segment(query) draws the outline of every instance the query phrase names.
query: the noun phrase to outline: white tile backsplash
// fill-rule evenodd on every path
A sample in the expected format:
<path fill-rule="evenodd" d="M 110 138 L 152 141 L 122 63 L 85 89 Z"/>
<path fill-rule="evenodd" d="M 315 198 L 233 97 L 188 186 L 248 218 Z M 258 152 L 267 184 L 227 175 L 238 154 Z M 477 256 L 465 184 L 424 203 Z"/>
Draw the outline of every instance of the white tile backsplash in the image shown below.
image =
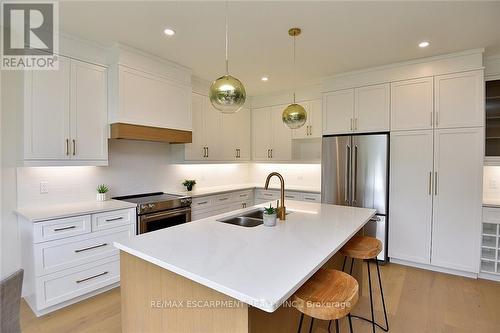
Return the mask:
<path fill-rule="evenodd" d="M 500 201 L 500 166 L 484 166 L 483 185 L 483 201 Z"/>

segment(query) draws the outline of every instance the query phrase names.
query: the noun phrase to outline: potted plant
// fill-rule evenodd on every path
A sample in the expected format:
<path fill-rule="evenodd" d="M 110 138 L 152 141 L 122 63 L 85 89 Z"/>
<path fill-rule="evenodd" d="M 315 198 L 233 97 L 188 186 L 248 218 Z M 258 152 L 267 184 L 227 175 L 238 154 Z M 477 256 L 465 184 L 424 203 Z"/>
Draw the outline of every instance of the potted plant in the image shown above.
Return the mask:
<path fill-rule="evenodd" d="M 185 180 L 182 184 L 186 187 L 187 191 L 192 191 L 193 187 L 196 183 L 196 181 L 194 180 Z"/>
<path fill-rule="evenodd" d="M 263 220 L 263 224 L 266 226 L 274 226 L 276 225 L 277 209 L 273 208 L 270 204 L 269 208 L 264 208 Z"/>
<path fill-rule="evenodd" d="M 97 186 L 97 201 L 106 201 L 107 199 L 107 193 L 109 190 L 108 186 L 104 184 L 102 184 Z"/>

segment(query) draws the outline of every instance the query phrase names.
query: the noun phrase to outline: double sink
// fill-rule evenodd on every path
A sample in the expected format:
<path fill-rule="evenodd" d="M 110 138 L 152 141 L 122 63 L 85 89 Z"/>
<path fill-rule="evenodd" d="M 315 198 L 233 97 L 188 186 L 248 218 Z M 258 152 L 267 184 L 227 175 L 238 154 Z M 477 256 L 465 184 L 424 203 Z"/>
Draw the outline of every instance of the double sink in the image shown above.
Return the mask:
<path fill-rule="evenodd" d="M 263 224 L 263 220 L 264 208 L 259 208 L 254 210 L 241 214 L 234 216 L 224 218 L 216 220 L 219 222 L 231 224 L 246 227 L 255 227 L 261 224 Z M 287 211 L 287 215 L 289 214 Z"/>

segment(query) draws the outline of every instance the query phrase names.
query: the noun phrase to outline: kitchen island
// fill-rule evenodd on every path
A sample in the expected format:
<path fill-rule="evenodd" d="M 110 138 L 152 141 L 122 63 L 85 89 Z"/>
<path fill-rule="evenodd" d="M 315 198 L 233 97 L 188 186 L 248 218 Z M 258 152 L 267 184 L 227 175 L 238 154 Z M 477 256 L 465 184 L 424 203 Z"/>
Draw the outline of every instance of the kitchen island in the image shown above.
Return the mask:
<path fill-rule="evenodd" d="M 296 325 L 296 323 L 285 323 L 274 314 L 285 307 L 285 303 L 295 291 L 332 258 L 339 249 L 373 217 L 376 210 L 323 204 L 286 201 L 288 214 L 285 221 L 278 221 L 275 227 L 258 226 L 254 227 L 245 227 L 219 222 L 221 218 L 239 215 L 265 205 L 260 205 L 141 235 L 115 244 L 120 250 L 121 270 L 122 332 L 253 332 L 262 331 L 262 325 L 269 325 L 275 328 L 281 324 Z"/>

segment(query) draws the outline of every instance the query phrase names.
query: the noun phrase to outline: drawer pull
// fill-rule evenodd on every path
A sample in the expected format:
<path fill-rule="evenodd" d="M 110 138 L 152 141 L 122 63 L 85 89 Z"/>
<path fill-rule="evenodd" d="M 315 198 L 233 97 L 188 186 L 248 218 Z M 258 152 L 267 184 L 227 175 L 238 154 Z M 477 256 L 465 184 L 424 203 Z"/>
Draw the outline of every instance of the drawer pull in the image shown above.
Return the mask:
<path fill-rule="evenodd" d="M 306 200 L 315 201 L 317 200 L 314 198 L 308 197 L 303 198 Z"/>
<path fill-rule="evenodd" d="M 56 228 L 54 230 L 55 232 L 67 230 L 71 229 L 75 229 L 77 227 L 75 226 L 68 226 L 70 227 Z"/>
<path fill-rule="evenodd" d="M 285 194 L 285 198 L 287 198 L 294 199 L 295 197 L 296 196 L 286 195 Z"/>
<path fill-rule="evenodd" d="M 124 218 L 122 217 L 118 217 L 116 218 L 106 219 L 106 222 L 109 222 L 121 220 Z"/>
<path fill-rule="evenodd" d="M 81 283 L 98 277 L 103 276 L 109 273 L 106 271 L 104 272 L 99 274 L 86 278 L 79 280 L 76 281 L 76 283 Z"/>
<path fill-rule="evenodd" d="M 206 201 L 201 202 L 197 203 L 199 205 L 205 204 L 209 203 Z"/>
<path fill-rule="evenodd" d="M 264 193 L 265 196 L 271 196 L 272 198 L 273 194 L 268 193 Z"/>
<path fill-rule="evenodd" d="M 107 243 L 103 243 L 103 244 L 93 246 L 81 249 L 78 249 L 73 252 L 78 253 L 94 249 L 106 246 L 108 245 Z"/>
<path fill-rule="evenodd" d="M 244 197 L 248 196 L 248 194 L 240 194 L 240 197 Z"/>
<path fill-rule="evenodd" d="M 220 198 L 219 201 L 224 201 L 230 199 L 227 197 L 223 198 Z"/>

